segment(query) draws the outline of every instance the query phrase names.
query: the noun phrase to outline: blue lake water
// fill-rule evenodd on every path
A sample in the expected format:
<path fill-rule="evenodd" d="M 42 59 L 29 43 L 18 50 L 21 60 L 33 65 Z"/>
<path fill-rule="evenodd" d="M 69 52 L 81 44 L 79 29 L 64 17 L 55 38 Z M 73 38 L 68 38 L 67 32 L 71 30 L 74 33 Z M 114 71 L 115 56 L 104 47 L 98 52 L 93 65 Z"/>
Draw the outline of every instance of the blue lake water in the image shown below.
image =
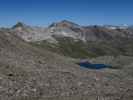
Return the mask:
<path fill-rule="evenodd" d="M 90 69 L 100 69 L 107 68 L 111 68 L 111 65 L 101 64 L 92 64 L 88 62 L 81 62 L 77 64 L 80 65 L 82 67 Z"/>

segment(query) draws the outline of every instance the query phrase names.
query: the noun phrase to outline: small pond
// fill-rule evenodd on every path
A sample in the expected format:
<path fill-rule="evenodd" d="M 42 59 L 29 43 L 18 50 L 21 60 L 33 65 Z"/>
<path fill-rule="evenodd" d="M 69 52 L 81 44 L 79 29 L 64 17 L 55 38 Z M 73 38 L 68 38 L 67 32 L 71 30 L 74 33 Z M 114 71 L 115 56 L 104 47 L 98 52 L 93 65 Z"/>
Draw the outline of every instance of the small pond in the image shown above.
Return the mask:
<path fill-rule="evenodd" d="M 111 65 L 101 64 L 94 64 L 87 62 L 79 62 L 81 63 L 76 63 L 82 67 L 90 69 L 98 69 L 111 68 L 112 66 Z"/>

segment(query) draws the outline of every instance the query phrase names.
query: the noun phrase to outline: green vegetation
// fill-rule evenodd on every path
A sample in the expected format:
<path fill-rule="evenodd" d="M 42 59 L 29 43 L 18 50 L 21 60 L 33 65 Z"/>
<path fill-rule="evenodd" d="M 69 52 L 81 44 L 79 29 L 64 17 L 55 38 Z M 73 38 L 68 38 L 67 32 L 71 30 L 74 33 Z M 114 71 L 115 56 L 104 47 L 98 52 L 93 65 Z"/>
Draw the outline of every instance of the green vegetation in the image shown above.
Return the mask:
<path fill-rule="evenodd" d="M 101 56 L 106 56 L 104 55 L 111 56 L 120 56 L 118 55 L 132 56 L 133 54 L 133 47 L 131 41 L 129 41 L 126 43 L 122 41 L 121 42 L 115 41 L 97 41 L 95 42 L 89 41 L 86 43 L 80 40 L 75 40 L 71 38 L 65 37 L 66 38 L 60 37 L 62 38 L 58 37 L 55 37 L 58 42 L 57 44 L 50 43 L 44 40 L 45 41 L 42 41 L 31 43 L 33 45 L 43 49 L 47 49 L 48 50 L 59 54 L 62 55 L 74 58 L 91 58 Z"/>
<path fill-rule="evenodd" d="M 57 53 L 62 55 L 74 58 L 83 58 L 94 57 L 98 56 L 96 54 L 90 51 L 88 51 L 87 45 L 81 41 L 79 40 L 77 41 L 70 38 L 58 38 L 58 44 L 53 44 L 49 43 L 46 41 L 37 42 L 35 43 L 31 43 L 31 44 L 40 48 L 48 49 L 49 50 Z"/>

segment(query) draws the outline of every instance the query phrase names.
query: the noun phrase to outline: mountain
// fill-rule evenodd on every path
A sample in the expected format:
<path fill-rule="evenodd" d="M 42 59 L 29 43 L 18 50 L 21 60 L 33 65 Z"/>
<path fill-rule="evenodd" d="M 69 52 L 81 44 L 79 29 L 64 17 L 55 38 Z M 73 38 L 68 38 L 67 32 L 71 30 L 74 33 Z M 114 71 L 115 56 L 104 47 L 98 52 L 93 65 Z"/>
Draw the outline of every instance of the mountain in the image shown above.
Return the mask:
<path fill-rule="evenodd" d="M 125 56 L 105 56 L 95 57 L 90 59 L 88 58 L 90 62 L 95 63 L 104 63 L 110 64 L 113 68 L 109 68 L 100 70 L 94 70 L 82 68 L 76 64 L 78 61 L 78 59 L 74 59 L 67 57 L 61 56 L 55 53 L 54 51 L 52 52 L 46 48 L 40 48 L 34 44 L 34 40 L 32 45 L 29 41 L 25 41 L 24 42 L 25 38 L 21 37 L 21 32 L 27 34 L 31 32 L 30 30 L 34 31 L 36 28 L 31 27 L 24 24 L 19 24 L 11 29 L 0 29 L 0 100 L 84 100 L 88 99 L 93 100 L 101 99 L 108 100 L 132 100 L 133 94 L 133 76 L 132 71 L 133 69 L 132 64 L 133 57 Z M 56 40 L 62 42 L 62 46 L 69 41 L 72 45 L 69 49 L 74 46 L 80 45 L 82 49 L 82 44 L 78 43 L 76 44 L 72 44 L 76 41 L 73 38 L 54 36 Z M 55 45 L 59 45 L 56 42 Z M 66 47 L 68 46 L 70 45 L 66 45 Z M 55 48 L 52 50 L 55 50 L 56 46 Z"/>
<path fill-rule="evenodd" d="M 133 31 L 131 27 L 132 26 L 122 26 L 125 27 L 119 26 L 105 25 L 101 26 L 97 25 L 87 26 L 81 26 L 72 22 L 66 20 L 62 20 L 64 21 L 54 23 L 49 26 L 44 28 L 42 27 L 34 27 L 19 23 L 14 26 L 13 25 L 12 31 L 22 39 L 31 43 L 35 46 L 50 50 L 50 51 L 54 52 L 53 51 L 61 55 L 63 55 L 75 58 L 84 58 L 101 56 L 108 55 L 119 55 L 132 56 L 133 54 L 133 46 L 132 48 L 133 40 Z"/>
<path fill-rule="evenodd" d="M 49 27 L 61 27 L 74 28 L 79 28 L 81 26 L 79 25 L 67 20 L 63 20 L 63 21 L 51 24 Z"/>
<path fill-rule="evenodd" d="M 65 20 L 63 20 L 63 21 L 51 24 L 51 25 L 45 28 L 39 27 L 31 27 L 20 22 L 13 26 L 13 30 L 15 30 L 18 35 L 22 35 L 20 36 L 25 40 L 30 41 L 34 41 L 45 40 L 49 38 L 53 38 L 53 36 L 72 37 L 70 38 L 77 39 L 84 41 L 96 41 L 103 40 L 114 39 L 118 37 L 121 38 L 133 38 L 132 32 L 133 31 L 128 28 L 120 28 L 123 26 L 108 26 L 110 25 L 100 26 L 95 25 L 93 26 L 81 26 L 72 22 Z M 114 29 L 108 28 L 110 27 L 114 27 Z M 36 38 L 36 39 L 33 38 L 37 37 Z"/>

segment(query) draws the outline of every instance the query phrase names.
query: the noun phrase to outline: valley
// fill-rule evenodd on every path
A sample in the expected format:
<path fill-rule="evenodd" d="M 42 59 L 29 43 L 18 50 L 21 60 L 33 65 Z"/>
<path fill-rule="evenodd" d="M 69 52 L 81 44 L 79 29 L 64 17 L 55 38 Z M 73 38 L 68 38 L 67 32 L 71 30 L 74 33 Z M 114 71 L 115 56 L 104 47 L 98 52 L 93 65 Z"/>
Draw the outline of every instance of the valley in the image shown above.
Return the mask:
<path fill-rule="evenodd" d="M 65 20 L 60 22 L 54 23 L 47 27 L 36 27 L 27 25 L 20 22 L 15 25 L 11 28 L 1 28 L 0 31 L 0 100 L 132 100 L 133 98 L 133 35 L 133 31 L 131 26 L 125 28 L 118 26 L 113 28 L 109 26 L 100 26 L 96 25 L 92 26 L 81 26 L 72 22 Z M 110 65 L 110 68 L 96 69 L 85 68 L 76 64 L 85 60 L 93 64 L 97 64 Z"/>

